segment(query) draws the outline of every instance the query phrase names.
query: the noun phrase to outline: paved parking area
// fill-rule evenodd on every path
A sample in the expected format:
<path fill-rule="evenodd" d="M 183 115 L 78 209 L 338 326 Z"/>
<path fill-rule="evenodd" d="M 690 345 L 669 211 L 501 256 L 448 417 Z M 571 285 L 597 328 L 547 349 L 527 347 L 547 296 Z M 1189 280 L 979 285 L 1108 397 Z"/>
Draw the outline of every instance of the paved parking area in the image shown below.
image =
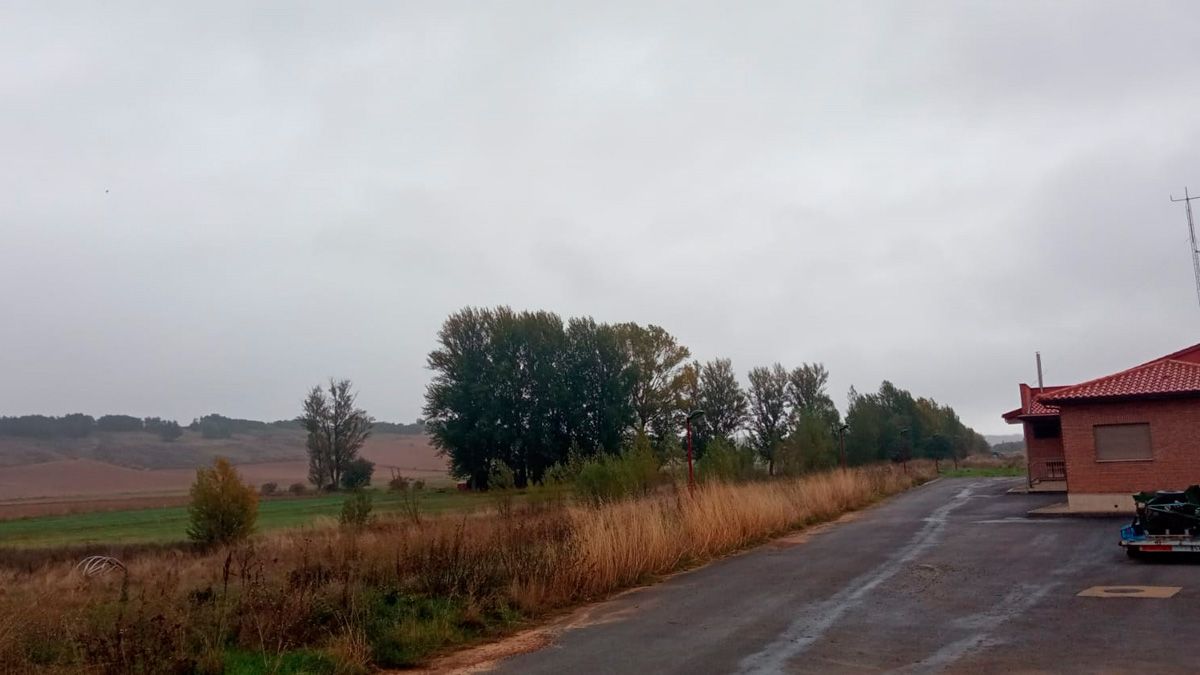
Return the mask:
<path fill-rule="evenodd" d="M 1193 561 L 1168 564 L 1129 560 L 1115 543 L 1122 520 L 1026 518 L 1027 511 L 1060 500 L 1062 496 L 1005 494 L 1013 479 L 944 479 L 912 491 L 811 536 L 768 545 L 615 599 L 592 611 L 594 620 L 560 634 L 548 647 L 499 662 L 498 671 L 514 673 L 865 673 L 888 672 L 1190 673 L 1200 670 L 1195 634 L 1200 630 L 1200 566 Z M 1150 598 L 1130 589 L 1136 586 L 1151 587 Z M 1116 591 L 1079 595 L 1095 587 Z"/>

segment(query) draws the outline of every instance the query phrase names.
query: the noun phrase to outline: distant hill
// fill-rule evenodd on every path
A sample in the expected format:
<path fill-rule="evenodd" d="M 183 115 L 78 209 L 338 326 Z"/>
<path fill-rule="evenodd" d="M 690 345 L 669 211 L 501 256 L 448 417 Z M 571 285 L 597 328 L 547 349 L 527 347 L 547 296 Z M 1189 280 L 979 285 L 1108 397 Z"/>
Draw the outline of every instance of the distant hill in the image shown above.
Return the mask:
<path fill-rule="evenodd" d="M 185 428 L 175 421 L 154 417 L 140 418 L 128 415 L 110 414 L 95 418 L 90 415 L 75 413 L 58 417 L 42 415 L 0 416 L 0 436 L 46 439 L 83 438 L 98 432 L 145 432 L 157 435 L 164 440 L 169 441 L 179 437 L 183 428 L 200 432 L 204 438 L 227 438 L 240 433 L 253 434 L 275 429 L 300 430 L 302 425 L 296 420 L 280 420 L 272 422 L 227 417 L 216 413 L 208 414 L 195 419 Z M 373 429 L 378 433 L 423 434 L 425 430 L 424 422 L 419 420 L 412 424 L 376 421 Z"/>
<path fill-rule="evenodd" d="M 1002 443 L 1023 442 L 1024 438 L 1023 434 L 1006 434 L 1002 435 L 985 435 L 984 437 L 988 444 L 994 447 L 995 446 Z"/>
<path fill-rule="evenodd" d="M 232 439 L 210 440 L 190 431 L 174 442 L 165 443 L 145 432 L 98 433 L 94 438 L 54 442 L 0 437 L 0 457 L 13 464 L 0 465 L 0 519 L 105 508 L 99 501 L 134 500 L 173 496 L 166 504 L 179 504 L 195 477 L 195 467 L 207 464 L 217 455 L 232 458 L 242 479 L 257 487 L 269 481 L 283 488 L 294 483 L 308 483 L 308 467 L 302 430 L 274 431 L 264 435 L 236 434 Z M 427 435 L 377 433 L 368 439 L 360 455 L 375 463 L 374 485 L 385 484 L 395 474 L 449 485 L 447 462 L 431 444 Z"/>
<path fill-rule="evenodd" d="M 78 500 L 143 499 L 185 495 L 195 476 L 195 469 L 221 456 L 236 464 L 243 479 L 255 486 L 270 482 L 282 487 L 308 481 L 307 436 L 300 424 L 293 420 L 266 422 L 208 414 L 183 426 L 172 420 L 116 415 L 92 416 L 76 414 L 59 417 L 44 416 L 0 417 L 0 519 L 63 512 L 80 507 Z M 361 456 L 375 463 L 374 484 L 385 484 L 394 474 L 449 483 L 447 462 L 431 443 L 422 421 L 411 424 L 376 422 L 372 434 L 361 451 Z"/>
<path fill-rule="evenodd" d="M 1016 441 L 997 443 L 992 446 L 992 451 L 1004 455 L 1013 455 L 1024 454 L 1026 450 L 1024 440 Z"/>
<path fill-rule="evenodd" d="M 305 431 L 293 420 L 266 422 L 233 418 L 212 414 L 198 418 L 185 427 L 168 420 L 108 414 L 96 420 L 87 415 L 0 417 L 0 467 L 69 460 L 93 460 L 128 468 L 143 469 L 193 468 L 220 455 L 236 463 L 269 462 L 302 460 L 306 458 Z M 373 431 L 376 436 L 391 435 L 424 436 L 424 423 L 405 424 L 376 422 Z"/>

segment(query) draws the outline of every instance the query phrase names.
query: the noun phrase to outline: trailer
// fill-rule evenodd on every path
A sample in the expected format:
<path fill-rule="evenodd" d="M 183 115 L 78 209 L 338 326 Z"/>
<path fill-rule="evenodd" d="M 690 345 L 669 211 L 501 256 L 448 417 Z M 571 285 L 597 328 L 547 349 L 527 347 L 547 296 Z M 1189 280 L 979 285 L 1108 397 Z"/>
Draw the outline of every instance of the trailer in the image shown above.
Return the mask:
<path fill-rule="evenodd" d="M 1120 545 L 1125 548 L 1126 553 L 1131 557 L 1139 557 L 1144 554 L 1161 553 L 1200 553 L 1200 538 L 1187 535 L 1156 535 L 1138 534 L 1133 525 L 1127 525 L 1122 528 Z"/>
<path fill-rule="evenodd" d="M 1200 486 L 1194 485 L 1183 491 L 1171 491 L 1145 492 L 1132 495 L 1136 505 L 1136 514 L 1132 524 L 1122 527 L 1120 543 L 1130 557 L 1138 557 L 1144 554 L 1171 553 L 1200 553 Z"/>

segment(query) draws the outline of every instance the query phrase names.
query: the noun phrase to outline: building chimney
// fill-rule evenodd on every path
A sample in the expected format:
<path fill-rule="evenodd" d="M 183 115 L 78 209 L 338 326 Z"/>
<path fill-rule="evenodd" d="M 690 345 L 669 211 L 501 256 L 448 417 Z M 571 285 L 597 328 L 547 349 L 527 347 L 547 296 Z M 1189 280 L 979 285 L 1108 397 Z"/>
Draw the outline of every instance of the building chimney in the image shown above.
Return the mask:
<path fill-rule="evenodd" d="M 1035 352 L 1037 368 L 1038 388 L 1040 394 L 1044 386 L 1041 355 L 1040 356 L 1040 351 Z"/>

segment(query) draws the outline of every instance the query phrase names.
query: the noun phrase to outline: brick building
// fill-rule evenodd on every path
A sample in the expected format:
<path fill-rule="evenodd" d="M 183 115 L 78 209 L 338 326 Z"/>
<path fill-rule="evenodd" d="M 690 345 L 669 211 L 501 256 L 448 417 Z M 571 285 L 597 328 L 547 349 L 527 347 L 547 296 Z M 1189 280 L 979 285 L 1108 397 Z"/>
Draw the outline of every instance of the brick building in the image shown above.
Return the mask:
<path fill-rule="evenodd" d="M 1020 384 L 1021 407 L 1002 416 L 1010 423 L 1023 425 L 1031 487 L 1062 482 L 1067 492 L 1069 509 L 1080 512 L 1107 512 L 1133 510 L 1131 494 L 1139 491 L 1182 488 L 1200 482 L 1200 344 L 1120 372 L 1071 386 L 1036 387 Z"/>

